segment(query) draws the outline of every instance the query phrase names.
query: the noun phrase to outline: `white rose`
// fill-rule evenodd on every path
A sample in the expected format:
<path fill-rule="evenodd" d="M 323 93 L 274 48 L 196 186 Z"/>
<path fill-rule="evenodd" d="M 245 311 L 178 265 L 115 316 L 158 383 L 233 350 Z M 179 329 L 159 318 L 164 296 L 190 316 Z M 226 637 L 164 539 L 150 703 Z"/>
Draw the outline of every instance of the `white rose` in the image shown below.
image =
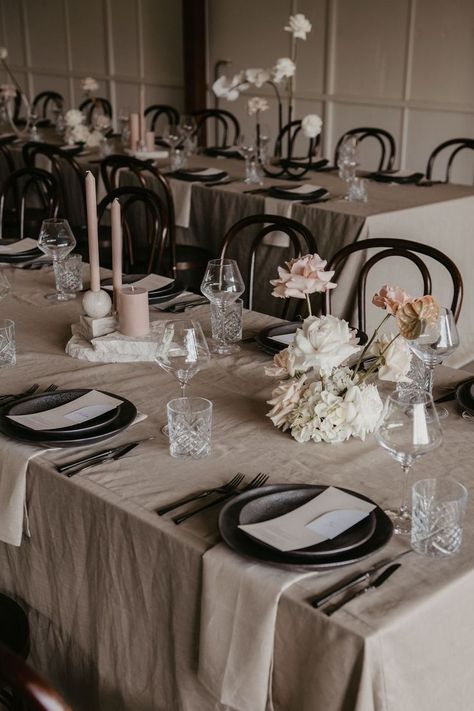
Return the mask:
<path fill-rule="evenodd" d="M 99 85 L 97 81 L 92 77 L 87 77 L 81 80 L 81 87 L 83 91 L 89 93 L 93 93 L 97 91 L 99 87 Z"/>
<path fill-rule="evenodd" d="M 99 147 L 104 140 L 104 136 L 101 132 L 97 130 L 93 130 L 91 133 L 90 131 L 86 141 L 87 146 L 91 148 L 95 148 Z"/>
<path fill-rule="evenodd" d="M 268 71 L 261 68 L 252 68 L 245 71 L 245 78 L 248 83 L 254 85 L 258 88 L 261 88 L 265 82 L 270 81 L 270 75 Z"/>
<path fill-rule="evenodd" d="M 269 105 L 267 100 L 263 98 L 259 97 L 253 97 L 248 100 L 248 115 L 252 115 L 258 112 L 264 111 L 269 109 Z"/>
<path fill-rule="evenodd" d="M 0 47 L 0 60 L 6 60 L 8 57 L 8 51 L 6 47 Z"/>
<path fill-rule="evenodd" d="M 406 377 L 410 368 L 412 353 L 406 341 L 399 337 L 395 338 L 391 335 L 381 335 L 374 341 L 369 352 L 379 357 L 383 352 L 383 360 L 378 370 L 378 376 L 380 380 L 399 382 L 410 382 L 410 378 Z"/>
<path fill-rule="evenodd" d="M 322 120 L 318 115 L 314 114 L 308 114 L 303 118 L 302 123 L 302 128 L 304 135 L 308 138 L 315 138 L 321 133 L 322 125 Z"/>
<path fill-rule="evenodd" d="M 357 353 L 360 349 L 348 326 L 347 322 L 330 315 L 320 317 L 310 316 L 303 323 L 303 328 L 296 331 L 294 342 L 289 348 L 293 360 L 292 365 L 295 371 L 305 372 L 312 368 L 318 370 L 329 371 L 342 363 L 353 354 Z"/>
<path fill-rule="evenodd" d="M 82 112 L 76 109 L 71 109 L 66 112 L 65 116 L 65 120 L 66 126 L 70 127 L 74 127 L 82 123 L 84 119 Z"/>
<path fill-rule="evenodd" d="M 351 431 L 352 436 L 365 440 L 366 435 L 374 431 L 379 421 L 383 409 L 383 405 L 377 389 L 374 384 L 363 386 L 354 385 L 349 388 L 344 398 L 345 420 Z"/>
<path fill-rule="evenodd" d="M 294 62 L 289 58 L 279 58 L 275 66 L 272 71 L 274 83 L 279 83 L 282 79 L 291 77 L 295 74 L 296 66 Z"/>
<path fill-rule="evenodd" d="M 301 13 L 297 13 L 289 18 L 289 25 L 285 27 L 285 31 L 288 31 L 292 33 L 294 38 L 306 40 L 306 35 L 311 32 L 312 26 L 308 19 Z"/>
<path fill-rule="evenodd" d="M 0 93 L 5 101 L 7 101 L 15 98 L 17 93 L 17 91 L 14 85 L 10 84 L 4 84 L 0 85 Z"/>

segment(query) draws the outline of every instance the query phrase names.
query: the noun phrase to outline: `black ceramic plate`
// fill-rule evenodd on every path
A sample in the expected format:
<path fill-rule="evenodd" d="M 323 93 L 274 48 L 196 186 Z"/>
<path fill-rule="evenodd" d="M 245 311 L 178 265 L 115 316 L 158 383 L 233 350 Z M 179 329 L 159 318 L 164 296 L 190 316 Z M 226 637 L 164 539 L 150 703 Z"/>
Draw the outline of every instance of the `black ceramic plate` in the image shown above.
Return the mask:
<path fill-rule="evenodd" d="M 219 528 L 222 539 L 233 550 L 248 557 L 272 564 L 285 566 L 294 565 L 308 567 L 318 570 L 324 570 L 348 565 L 363 559 L 377 551 L 387 544 L 393 533 L 393 526 L 387 515 L 379 508 L 375 508 L 375 530 L 368 540 L 349 550 L 330 554 L 322 555 L 315 553 L 311 555 L 294 551 L 284 553 L 258 543 L 246 535 L 238 528 L 241 511 L 245 505 L 254 499 L 274 493 L 295 491 L 303 488 L 312 491 L 314 496 L 324 490 L 327 486 L 317 485 L 286 485 L 267 486 L 260 489 L 251 490 L 229 500 L 222 510 L 219 517 Z M 365 500 L 370 501 L 367 497 L 355 492 L 342 488 L 340 489 Z"/>
<path fill-rule="evenodd" d="M 196 182 L 212 182 L 221 180 L 229 176 L 226 171 L 216 171 L 211 174 L 203 175 L 198 172 L 206 169 L 200 168 L 199 169 L 185 170 L 179 170 L 172 173 L 172 177 L 182 180 Z"/>
<path fill-rule="evenodd" d="M 157 304 L 165 302 L 177 296 L 185 291 L 185 285 L 178 280 L 173 280 L 173 281 L 161 287 L 148 291 L 148 299 L 150 304 Z M 133 275 L 127 274 L 122 277 L 123 284 L 132 284 L 144 278 L 147 275 Z M 108 278 L 101 280 L 101 287 L 112 287 L 112 278 Z"/>
<path fill-rule="evenodd" d="M 122 400 L 121 405 L 113 411 L 114 418 L 96 427 L 98 418 L 83 424 L 82 429 L 75 425 L 76 431 L 70 431 L 68 427 L 63 431 L 57 430 L 49 434 L 45 431 L 35 431 L 18 424 L 6 417 L 7 414 L 29 414 L 46 410 L 71 401 L 87 393 L 89 389 L 74 389 L 41 394 L 28 397 L 6 406 L 0 413 L 0 432 L 7 436 L 25 443 L 53 447 L 73 447 L 97 443 L 114 436 L 128 427 L 136 417 L 137 412 L 136 408 L 130 401 L 110 393 L 104 393 Z"/>
<path fill-rule="evenodd" d="M 472 379 L 463 383 L 457 388 L 456 395 L 457 401 L 460 406 L 470 414 L 474 416 L 474 377 Z"/>
<path fill-rule="evenodd" d="M 285 349 L 288 345 L 274 340 L 273 337 L 295 333 L 298 328 L 302 328 L 302 321 L 298 321 L 294 322 L 288 322 L 274 326 L 270 326 L 263 329 L 255 335 L 255 340 L 258 346 L 268 354 L 273 355 Z M 364 332 L 354 329 L 359 339 L 359 344 L 364 345 L 367 341 L 367 336 Z"/>
<path fill-rule="evenodd" d="M 287 189 L 279 188 L 276 186 L 271 186 L 268 191 L 268 195 L 275 198 L 289 200 L 304 200 L 315 199 L 327 195 L 328 191 L 324 188 L 318 188 L 310 192 L 299 193 L 295 193 Z"/>
<path fill-rule="evenodd" d="M 252 524 L 270 520 L 287 513 L 311 500 L 315 495 L 313 488 L 302 487 L 291 491 L 281 491 L 264 495 L 250 501 L 242 507 L 239 517 L 239 524 Z M 335 538 L 303 549 L 297 549 L 298 554 L 312 557 L 315 553 L 321 556 L 330 555 L 347 551 L 364 543 L 374 534 L 377 519 L 373 510 L 367 517 Z M 245 534 L 260 545 L 268 545 L 256 539 L 250 534 L 244 531 Z"/>
<path fill-rule="evenodd" d="M 213 157 L 223 157 L 243 160 L 243 157 L 236 148 L 231 146 L 226 148 L 218 147 L 208 147 L 203 150 L 203 154 Z"/>
<path fill-rule="evenodd" d="M 415 184 L 420 182 L 424 177 L 423 173 L 416 172 L 412 174 L 403 176 L 398 176 L 389 172 L 377 172 L 370 174 L 370 178 L 376 181 L 381 182 L 387 183 L 408 184 Z"/>
<path fill-rule="evenodd" d="M 20 263 L 24 261 L 29 261 L 34 259 L 45 255 L 39 248 L 34 248 L 21 253 L 13 254 L 0 254 L 0 263 Z"/>

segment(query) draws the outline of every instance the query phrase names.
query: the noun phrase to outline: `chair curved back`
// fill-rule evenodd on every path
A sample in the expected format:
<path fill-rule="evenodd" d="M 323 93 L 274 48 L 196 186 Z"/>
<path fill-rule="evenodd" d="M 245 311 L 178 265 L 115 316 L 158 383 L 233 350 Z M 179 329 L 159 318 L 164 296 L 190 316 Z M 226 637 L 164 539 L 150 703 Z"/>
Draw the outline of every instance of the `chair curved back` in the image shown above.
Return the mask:
<path fill-rule="evenodd" d="M 49 113 L 55 109 L 62 111 L 64 107 L 64 98 L 60 93 L 53 91 L 42 91 L 34 99 L 32 105 L 32 110 L 37 114 L 39 119 L 49 119 Z"/>
<path fill-rule="evenodd" d="M 167 275 L 173 272 L 174 261 L 174 246 L 170 239 L 167 210 L 164 202 L 155 192 L 147 188 L 132 186 L 122 186 L 111 191 L 102 199 L 98 206 L 98 219 L 100 224 L 108 206 L 117 198 L 120 202 L 123 234 L 123 259 L 124 271 L 130 273 L 137 273 L 137 268 L 144 266 L 147 274 L 152 272 Z M 145 242 L 140 243 L 139 238 L 144 234 Z"/>
<path fill-rule="evenodd" d="M 151 116 L 150 125 L 150 130 L 156 132 L 156 128 L 160 117 L 164 116 L 169 124 L 177 126 L 179 123 L 180 115 L 177 109 L 169 105 L 159 104 L 154 104 L 146 108 L 144 113 L 145 117 Z"/>
<path fill-rule="evenodd" d="M 0 692 L 0 699 L 3 707 L 15 711 L 26 708 L 32 711 L 72 711 L 55 690 L 22 659 L 5 646 L 0 643 L 0 683 L 8 686 L 11 691 L 7 696 Z"/>
<path fill-rule="evenodd" d="M 86 118 L 86 122 L 88 125 L 92 124 L 94 115 L 96 113 L 101 113 L 112 119 L 113 114 L 112 110 L 112 106 L 109 100 L 103 97 L 96 97 L 93 99 L 89 97 L 80 103 L 78 109 L 83 112 Z"/>
<path fill-rule="evenodd" d="M 287 249 L 278 248 L 278 255 L 279 263 L 309 253 L 315 253 L 317 249 L 315 240 L 311 232 L 307 227 L 293 219 L 271 214 L 258 214 L 243 218 L 234 224 L 225 234 L 219 256 L 223 258 L 228 256 L 229 249 L 239 243 L 236 258 L 246 284 L 246 290 L 242 296 L 245 308 L 253 309 L 256 284 L 259 279 L 262 287 L 269 292 L 270 288 L 266 276 L 262 279 L 261 275 L 256 272 L 256 261 L 258 249 L 265 245 L 264 239 L 273 232 L 283 233 L 288 236 L 289 245 Z M 291 310 L 295 310 L 293 316 L 299 313 L 305 305 L 304 301 L 293 299 L 284 299 L 282 305 L 282 318 L 286 318 Z M 269 278 L 276 275 L 272 273 Z"/>
<path fill-rule="evenodd" d="M 450 139 L 438 145 L 432 152 L 427 163 L 426 176 L 427 180 L 431 180 L 433 175 L 433 170 L 436 158 L 444 149 L 452 148 L 452 150 L 448 157 L 444 182 L 450 182 L 451 168 L 456 157 L 462 150 L 469 149 L 474 150 L 474 139 L 466 138 L 453 138 L 455 139 Z"/>
<path fill-rule="evenodd" d="M 196 123 L 195 134 L 198 140 L 198 145 L 206 146 L 208 142 L 208 137 L 207 130 L 210 124 L 215 127 L 215 147 L 223 148 L 231 146 L 236 144 L 240 131 L 240 125 L 238 120 L 231 112 L 221 109 L 205 109 L 196 111 L 191 114 L 195 119 Z"/>
<path fill-rule="evenodd" d="M 384 129 L 369 127 L 361 127 L 352 129 L 344 133 L 337 142 L 335 150 L 334 163 L 337 167 L 340 148 L 345 138 L 353 136 L 360 142 L 368 138 L 374 138 L 378 143 L 380 147 L 381 155 L 378 167 L 378 171 L 385 171 L 393 169 L 396 152 L 396 146 L 394 138 L 389 132 Z"/>
<path fill-rule="evenodd" d="M 302 120 L 296 119 L 283 126 L 276 139 L 274 151 L 275 156 L 283 156 L 290 159 L 295 156 L 294 150 L 296 141 L 302 129 Z M 307 155 L 315 155 L 317 149 L 320 143 L 320 134 L 314 139 L 307 139 L 309 144 Z M 285 144 L 289 148 L 285 152 Z"/>
<path fill-rule="evenodd" d="M 7 174 L 12 173 L 15 169 L 15 165 L 13 157 L 10 150 L 9 145 L 15 140 L 16 136 L 13 135 L 0 138 L 0 157 L 4 166 L 0 174 Z"/>
<path fill-rule="evenodd" d="M 32 168 L 36 167 L 36 162 L 39 158 L 49 162 L 51 172 L 57 180 L 59 187 L 59 210 L 61 215 L 68 219 L 72 226 L 82 226 L 86 224 L 86 204 L 84 176 L 85 172 L 70 153 L 50 144 L 35 142 L 29 142 L 23 146 L 23 159 L 26 166 Z"/>
<path fill-rule="evenodd" d="M 54 175 L 44 170 L 33 168 L 24 168 L 11 173 L 3 183 L 0 189 L 0 238 L 3 238 L 3 225 L 6 205 L 8 209 L 8 215 L 14 218 L 15 226 L 15 236 L 21 239 L 27 236 L 36 237 L 39 233 L 40 227 L 43 219 L 57 216 L 59 201 L 59 189 L 57 181 Z M 25 234 L 25 225 L 28 225 L 28 234 Z"/>
<path fill-rule="evenodd" d="M 399 257 L 406 258 L 418 268 L 423 284 L 423 294 L 432 294 L 432 280 L 428 269 L 420 254 L 428 257 L 440 263 L 447 271 L 451 278 L 453 289 L 453 295 L 450 307 L 456 321 L 458 320 L 463 300 L 463 281 L 459 269 L 449 257 L 434 247 L 413 241 L 395 238 L 371 238 L 347 245 L 337 252 L 328 262 L 327 269 L 336 271 L 335 280 L 337 281 L 340 271 L 346 261 L 352 254 L 376 248 L 381 250 L 366 260 L 359 272 L 355 281 L 355 288 L 357 296 L 358 329 L 365 332 L 366 324 L 367 279 L 370 271 L 377 263 L 386 258 L 393 257 Z M 323 313 L 331 314 L 331 290 L 325 293 L 323 308 Z"/>

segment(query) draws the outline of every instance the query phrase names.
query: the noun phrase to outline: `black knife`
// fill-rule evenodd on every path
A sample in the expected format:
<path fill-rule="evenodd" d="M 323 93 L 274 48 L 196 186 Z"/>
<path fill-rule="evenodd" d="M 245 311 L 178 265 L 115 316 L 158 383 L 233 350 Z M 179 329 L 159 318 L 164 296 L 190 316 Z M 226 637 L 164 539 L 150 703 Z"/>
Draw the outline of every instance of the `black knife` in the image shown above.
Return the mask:
<path fill-rule="evenodd" d="M 100 459 L 94 461 L 90 463 L 80 465 L 73 470 L 69 470 L 64 474 L 69 478 L 75 475 L 87 468 L 93 467 L 108 461 L 113 461 L 117 460 L 122 457 L 134 448 L 140 443 L 138 442 L 133 442 L 117 448 L 117 449 L 113 455 Z"/>
<path fill-rule="evenodd" d="M 56 470 L 60 473 L 65 473 L 72 469 L 83 465 L 87 466 L 97 461 L 101 461 L 109 458 L 113 458 L 117 453 L 122 451 L 124 448 L 129 446 L 134 447 L 146 440 L 141 440 L 130 443 L 127 443 L 123 445 L 116 446 L 110 449 L 101 451 L 87 457 L 75 460 L 66 464 L 56 466 Z"/>
<path fill-rule="evenodd" d="M 354 592 L 339 603 L 331 607 L 326 613 L 327 616 L 330 616 L 350 602 L 361 595 L 378 588 L 392 576 L 401 565 L 402 564 L 398 563 L 390 566 L 385 570 L 373 581 L 361 589 Z"/>
<path fill-rule="evenodd" d="M 356 586 L 366 581 L 375 573 L 379 570 L 386 567 L 412 551 L 410 550 L 406 550 L 390 559 L 385 559 L 373 565 L 363 572 L 359 573 L 331 589 L 311 599 L 310 604 L 316 608 L 320 608 L 328 602 L 334 597 L 339 595 Z"/>

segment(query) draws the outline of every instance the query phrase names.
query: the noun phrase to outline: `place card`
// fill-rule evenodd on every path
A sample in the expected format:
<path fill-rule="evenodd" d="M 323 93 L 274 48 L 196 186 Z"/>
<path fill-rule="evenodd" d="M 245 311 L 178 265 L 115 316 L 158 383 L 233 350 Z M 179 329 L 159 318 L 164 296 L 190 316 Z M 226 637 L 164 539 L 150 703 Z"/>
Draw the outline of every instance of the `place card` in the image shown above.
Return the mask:
<path fill-rule="evenodd" d="M 34 430 L 58 429 L 66 427 L 93 419 L 121 405 L 123 401 L 117 398 L 95 390 L 91 390 L 86 394 L 60 406 L 40 412 L 23 415 L 7 415 L 8 418 L 24 426 Z"/>
<path fill-rule="evenodd" d="M 295 331 L 294 333 L 284 334 L 272 336 L 269 336 L 269 340 L 272 340 L 285 345 L 286 346 L 290 345 L 294 341 L 295 335 Z"/>
<path fill-rule="evenodd" d="M 292 195 L 307 196 L 312 194 L 317 191 L 326 189 L 321 186 L 315 185 L 305 183 L 305 184 L 298 186 L 294 188 L 290 188 L 284 189 L 277 186 L 275 188 L 279 193 Z"/>
<path fill-rule="evenodd" d="M 149 275 L 130 283 L 130 285 L 133 283 L 134 288 L 142 288 L 148 291 L 152 291 L 163 287 L 163 277 L 155 274 L 149 274 Z M 101 288 L 108 291 L 113 291 L 113 284 L 102 284 Z M 169 280 L 170 284 L 174 280 Z M 127 285 L 123 284 L 125 286 Z"/>
<path fill-rule="evenodd" d="M 36 240 L 29 238 L 25 238 L 8 245 L 0 245 L 0 255 L 9 255 L 20 254 L 24 252 L 29 252 L 34 249 L 38 249 L 38 244 Z"/>
<path fill-rule="evenodd" d="M 249 535 L 282 552 L 296 550 L 309 547 L 335 537 L 367 517 L 376 505 L 333 487 L 328 487 L 326 490 L 303 505 L 284 515 L 260 523 L 239 525 L 240 529 Z"/>

